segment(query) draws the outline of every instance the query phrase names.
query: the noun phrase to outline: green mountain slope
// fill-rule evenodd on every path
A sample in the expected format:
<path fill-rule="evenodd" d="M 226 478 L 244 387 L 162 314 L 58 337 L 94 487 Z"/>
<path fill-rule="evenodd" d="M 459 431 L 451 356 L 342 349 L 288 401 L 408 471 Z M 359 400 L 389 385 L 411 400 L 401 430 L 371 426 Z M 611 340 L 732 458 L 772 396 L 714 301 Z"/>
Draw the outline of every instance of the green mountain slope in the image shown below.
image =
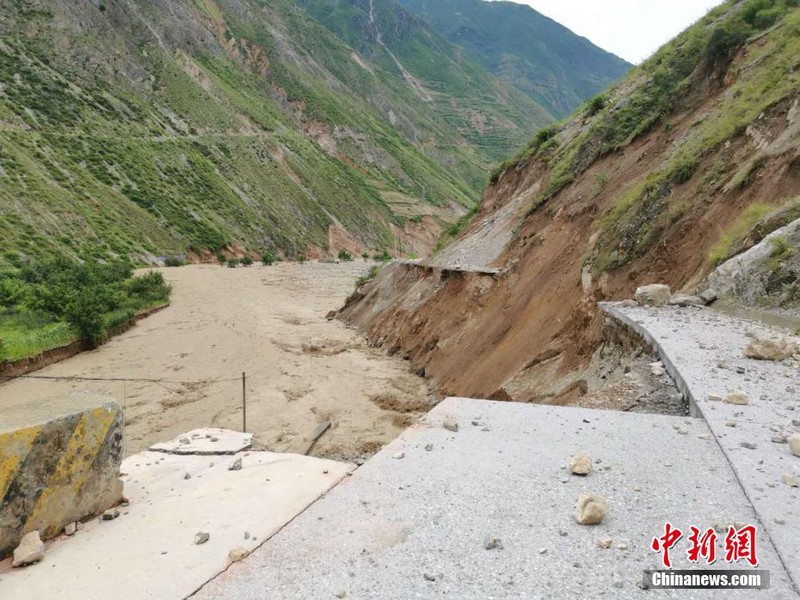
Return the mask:
<path fill-rule="evenodd" d="M 129 256 L 142 263 L 166 254 L 273 250 L 286 255 L 335 253 L 341 246 L 356 252 L 410 247 L 472 206 L 486 180 L 488 165 L 517 146 L 552 116 L 522 93 L 502 83 L 402 9 L 372 9 L 372 44 L 320 24 L 292 0 L 20 0 L 0 4 L 0 267 L 55 254 L 86 258 Z M 414 43 L 395 51 L 395 37 L 407 31 Z M 348 22 L 361 28 L 367 8 Z"/>
<path fill-rule="evenodd" d="M 525 140 L 524 132 L 553 120 L 553 116 L 536 101 L 494 77 L 485 69 L 392 0 L 298 0 L 308 13 L 357 50 L 360 54 L 387 71 L 404 78 L 422 101 L 445 122 L 465 137 L 469 143 L 479 148 L 482 155 L 494 160 L 503 158 L 503 149 L 521 145 Z"/>
<path fill-rule="evenodd" d="M 469 57 L 488 69 L 510 85 L 521 90 L 556 117 L 560 118 L 568 115 L 587 98 L 599 92 L 624 74 L 632 66 L 622 59 L 599 48 L 587 40 L 525 5 L 512 2 L 477 0 L 397 0 L 400 4 L 419 17 L 450 41 L 464 49 Z"/>

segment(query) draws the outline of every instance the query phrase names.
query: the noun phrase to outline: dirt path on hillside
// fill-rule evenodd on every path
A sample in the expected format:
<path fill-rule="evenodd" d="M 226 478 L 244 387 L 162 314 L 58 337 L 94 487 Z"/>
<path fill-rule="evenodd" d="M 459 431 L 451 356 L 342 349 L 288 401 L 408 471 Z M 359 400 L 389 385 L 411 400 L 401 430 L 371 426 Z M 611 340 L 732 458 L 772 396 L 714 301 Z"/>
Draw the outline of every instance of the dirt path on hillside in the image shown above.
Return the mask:
<path fill-rule="evenodd" d="M 269 267 L 229 268 L 212 265 L 197 265 L 163 270 L 173 289 L 172 306 L 140 322 L 136 327 L 100 348 L 39 371 L 34 375 L 138 378 L 168 380 L 160 383 L 83 382 L 19 379 L 0 386 L 0 412 L 13 405 L 42 403 L 52 396 L 98 394 L 112 397 L 124 405 L 126 418 L 126 454 L 138 452 L 152 443 L 167 440 L 190 429 L 207 426 L 241 429 L 241 372 L 247 372 L 247 423 L 258 445 L 274 451 L 303 452 L 318 422 L 329 419 L 333 425 L 316 446 L 312 454 L 354 459 L 375 451 L 409 424 L 419 410 L 427 410 L 428 388 L 425 380 L 409 372 L 408 363 L 367 346 L 362 338 L 339 322 L 325 320 L 326 312 L 341 306 L 357 278 L 371 266 L 361 261 L 341 264 L 284 263 Z"/>

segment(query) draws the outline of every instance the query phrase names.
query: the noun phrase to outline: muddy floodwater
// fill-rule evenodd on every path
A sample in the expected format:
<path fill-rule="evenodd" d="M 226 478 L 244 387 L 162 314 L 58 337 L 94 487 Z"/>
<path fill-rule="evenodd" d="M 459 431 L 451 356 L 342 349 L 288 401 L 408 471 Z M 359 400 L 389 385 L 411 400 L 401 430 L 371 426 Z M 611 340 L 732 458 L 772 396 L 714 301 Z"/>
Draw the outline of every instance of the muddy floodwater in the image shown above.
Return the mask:
<path fill-rule="evenodd" d="M 276 451 L 303 452 L 317 424 L 327 420 L 333 424 L 315 446 L 312 454 L 352 460 L 373 452 L 403 430 L 429 402 L 426 380 L 410 373 L 407 362 L 368 346 L 361 336 L 337 320 L 327 321 L 326 313 L 341 306 L 357 280 L 372 264 L 359 261 L 339 264 L 297 263 L 231 268 L 213 265 L 195 265 L 162 270 L 173 289 L 172 304 L 99 348 L 38 371 L 34 375 L 159 380 L 152 382 L 86 381 L 19 379 L 0 386 L 0 412 L 11 406 L 34 406 L 54 397 L 99 394 L 113 398 L 124 406 L 126 423 L 125 454 L 137 453 L 156 441 L 164 441 L 193 428 L 211 426 L 240 429 L 242 425 L 242 372 L 246 373 L 247 429 L 254 433 L 257 446 Z"/>

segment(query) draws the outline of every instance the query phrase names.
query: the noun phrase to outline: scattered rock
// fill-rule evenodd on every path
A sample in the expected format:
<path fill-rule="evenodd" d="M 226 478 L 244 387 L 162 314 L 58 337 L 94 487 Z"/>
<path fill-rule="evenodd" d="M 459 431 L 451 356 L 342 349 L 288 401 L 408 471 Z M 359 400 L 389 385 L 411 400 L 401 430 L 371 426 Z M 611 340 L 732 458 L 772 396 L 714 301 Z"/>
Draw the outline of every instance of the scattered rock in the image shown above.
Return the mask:
<path fill-rule="evenodd" d="M 575 518 L 580 524 L 587 525 L 593 525 L 601 523 L 607 511 L 607 503 L 604 497 L 591 493 L 581 494 L 575 506 Z"/>
<path fill-rule="evenodd" d="M 394 459 L 402 459 L 405 457 L 405 453 L 404 452 L 400 452 L 395 454 L 391 457 Z"/>
<path fill-rule="evenodd" d="M 32 564 L 41 560 L 44 556 L 45 552 L 45 548 L 38 531 L 32 531 L 23 537 L 18 547 L 14 549 L 12 567 L 20 567 Z"/>
<path fill-rule="evenodd" d="M 796 342 L 784 338 L 779 340 L 760 338 L 756 337 L 744 348 L 744 354 L 746 357 L 758 360 L 781 361 L 786 359 L 799 352 L 800 348 Z"/>
<path fill-rule="evenodd" d="M 194 545 L 199 545 L 203 544 L 209 540 L 210 534 L 206 532 L 199 532 L 195 534 L 194 541 Z"/>
<path fill-rule="evenodd" d="M 792 475 L 788 473 L 784 473 L 782 476 L 782 481 L 790 487 L 798 487 L 798 477 Z"/>
<path fill-rule="evenodd" d="M 698 306 L 704 306 L 708 303 L 704 299 L 698 296 L 682 294 L 676 294 L 670 298 L 667 304 L 681 307 Z"/>
<path fill-rule="evenodd" d="M 723 396 L 716 394 L 709 393 L 707 397 L 709 401 L 715 402 L 719 402 L 723 401 Z"/>
<path fill-rule="evenodd" d="M 238 457 L 235 461 L 228 466 L 228 470 L 233 471 L 237 471 L 242 469 L 242 459 Z"/>
<path fill-rule="evenodd" d="M 669 286 L 662 284 L 653 284 L 636 288 L 635 299 L 638 304 L 642 306 L 661 306 L 665 304 L 670 300 L 671 292 Z"/>
<path fill-rule="evenodd" d="M 443 421 L 443 427 L 448 430 L 453 432 L 457 432 L 459 428 L 458 424 L 453 418 L 448 418 Z"/>
<path fill-rule="evenodd" d="M 427 444 L 426 443 L 425 450 L 428 451 L 432 451 L 433 449 L 433 444 L 429 444 L 431 443 Z"/>
<path fill-rule="evenodd" d="M 747 449 L 754 450 L 757 448 L 756 444 L 755 444 L 751 442 L 740 442 L 740 447 Z"/>
<path fill-rule="evenodd" d="M 64 532 L 67 536 L 71 536 L 75 534 L 77 531 L 77 523 L 73 522 L 68 524 L 67 524 L 64 530 Z"/>
<path fill-rule="evenodd" d="M 614 541 L 610 538 L 599 538 L 598 537 L 597 542 L 600 547 L 604 549 L 609 549 Z"/>
<path fill-rule="evenodd" d="M 548 548 L 540 548 L 539 550 L 539 554 L 542 555 L 546 554 L 548 550 L 546 549 Z"/>
<path fill-rule="evenodd" d="M 787 442 L 788 442 L 791 453 L 796 456 L 800 456 L 800 434 L 792 434 L 786 438 Z"/>
<path fill-rule="evenodd" d="M 217 442 L 218 440 L 218 438 L 214 436 L 212 436 L 209 438 L 210 442 Z"/>
<path fill-rule="evenodd" d="M 187 445 L 191 443 L 190 439 L 185 437 L 181 437 L 179 440 L 179 443 L 183 445 Z"/>
<path fill-rule="evenodd" d="M 732 421 L 730 420 L 725 422 L 725 426 L 733 428 L 734 427 L 737 425 L 735 421 Z"/>
<path fill-rule="evenodd" d="M 113 520 L 119 517 L 120 513 L 118 509 L 114 508 L 106 510 L 102 515 L 101 520 L 108 521 Z"/>
<path fill-rule="evenodd" d="M 186 472 L 183 478 L 184 480 L 188 480 L 191 479 L 191 474 L 188 472 Z"/>
<path fill-rule="evenodd" d="M 341 599 L 345 598 L 347 596 L 347 592 L 343 590 L 341 590 L 335 593 L 335 597 Z"/>
<path fill-rule="evenodd" d="M 484 541 L 484 548 L 487 550 L 499 549 L 503 549 L 502 543 L 500 539 L 489 536 L 488 535 Z"/>
<path fill-rule="evenodd" d="M 777 524 L 781 525 L 785 524 L 785 520 L 781 518 L 776 517 L 772 520 Z"/>
<path fill-rule="evenodd" d="M 229 551 L 228 558 L 233 562 L 237 562 L 242 560 L 248 556 L 250 552 L 248 549 L 241 547 L 236 547 Z"/>
<path fill-rule="evenodd" d="M 336 318 L 337 314 L 338 316 L 338 311 L 336 310 L 331 310 L 325 315 L 326 320 L 331 321 Z"/>
<path fill-rule="evenodd" d="M 662 363 L 660 362 L 649 363 L 651 374 L 657 377 L 664 375 L 666 371 Z"/>
<path fill-rule="evenodd" d="M 629 546 L 627 543 L 621 543 L 617 545 L 617 549 L 624 551 L 628 550 Z"/>
<path fill-rule="evenodd" d="M 423 578 L 427 581 L 433 582 L 436 581 L 436 576 L 431 574 L 425 573 L 423 574 Z"/>
<path fill-rule="evenodd" d="M 593 464 L 591 457 L 585 454 L 574 456 L 570 459 L 569 466 L 570 472 L 575 475 L 586 476 L 592 469 Z"/>
<path fill-rule="evenodd" d="M 735 391 L 726 395 L 724 399 L 725 403 L 736 405 L 746 405 L 750 402 L 747 394 L 741 391 Z"/>
<path fill-rule="evenodd" d="M 699 296 L 704 302 L 707 305 L 712 303 L 718 299 L 718 294 L 713 288 L 708 288 L 700 293 Z"/>

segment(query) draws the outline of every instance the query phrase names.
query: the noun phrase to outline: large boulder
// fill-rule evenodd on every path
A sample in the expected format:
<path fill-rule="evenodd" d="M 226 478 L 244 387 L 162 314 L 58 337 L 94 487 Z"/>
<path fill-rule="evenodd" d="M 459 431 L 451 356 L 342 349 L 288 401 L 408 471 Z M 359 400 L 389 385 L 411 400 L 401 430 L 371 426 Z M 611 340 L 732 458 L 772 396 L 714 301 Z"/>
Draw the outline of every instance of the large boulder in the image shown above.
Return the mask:
<path fill-rule="evenodd" d="M 121 500 L 123 488 L 120 476 L 120 465 L 122 456 L 123 422 L 121 407 L 109 398 L 75 395 L 53 398 L 34 406 L 26 405 L 1 411 L 0 420 L 0 489 L 5 491 L 0 498 L 0 558 L 11 553 L 25 536 L 35 532 L 37 537 L 46 540 L 58 535 L 66 525 L 103 512 Z"/>
<path fill-rule="evenodd" d="M 642 306 L 661 306 L 667 303 L 671 297 L 671 291 L 669 286 L 664 284 L 653 284 L 639 287 L 638 287 L 635 293 L 635 299 L 638 304 Z"/>
<path fill-rule="evenodd" d="M 724 262 L 708 277 L 705 287 L 706 292 L 712 291 L 721 298 L 735 301 L 744 305 L 782 306 L 795 306 L 800 304 L 800 237 L 800 219 L 797 219 L 765 236 L 762 240 L 745 251 Z"/>

